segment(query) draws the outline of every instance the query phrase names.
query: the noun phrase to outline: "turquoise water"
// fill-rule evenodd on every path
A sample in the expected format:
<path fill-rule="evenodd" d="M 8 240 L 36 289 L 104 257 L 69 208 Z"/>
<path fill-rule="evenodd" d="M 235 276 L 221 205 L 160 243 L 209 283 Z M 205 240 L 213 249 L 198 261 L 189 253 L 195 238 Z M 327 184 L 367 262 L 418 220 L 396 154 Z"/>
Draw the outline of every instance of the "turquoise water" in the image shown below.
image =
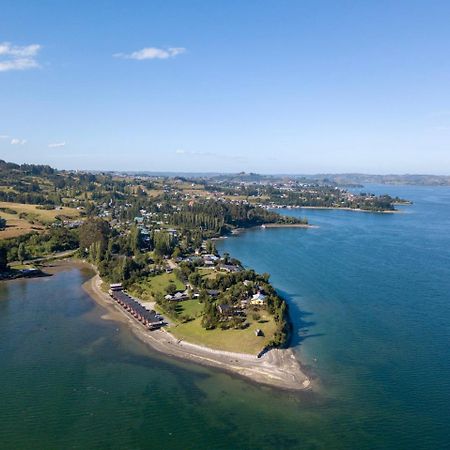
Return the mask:
<path fill-rule="evenodd" d="M 335 211 L 289 212 L 306 216 L 320 228 L 252 230 L 220 242 L 219 246 L 259 271 L 270 271 L 273 284 L 288 298 L 296 328 L 294 347 L 310 374 L 316 378 L 317 393 L 292 394 L 275 391 L 215 371 L 160 356 L 137 341 L 126 327 L 100 318 L 104 312 L 80 288 L 91 273 L 74 269 L 43 279 L 0 283 L 0 448 L 9 449 L 125 449 L 161 448 L 166 449 L 449 449 L 450 374 L 450 188 L 389 187 L 371 188 L 413 199 L 413 206 L 403 208 L 404 214 L 388 215 Z"/>

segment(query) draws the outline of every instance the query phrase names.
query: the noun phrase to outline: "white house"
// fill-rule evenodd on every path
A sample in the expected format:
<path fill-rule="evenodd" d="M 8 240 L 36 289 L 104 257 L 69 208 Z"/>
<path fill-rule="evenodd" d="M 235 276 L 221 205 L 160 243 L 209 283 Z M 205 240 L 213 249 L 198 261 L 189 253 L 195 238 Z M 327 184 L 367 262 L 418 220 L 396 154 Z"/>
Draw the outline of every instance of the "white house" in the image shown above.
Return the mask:
<path fill-rule="evenodd" d="M 266 296 L 260 292 L 259 292 L 255 294 L 254 294 L 250 301 L 251 304 L 254 305 L 264 305 L 266 301 Z"/>

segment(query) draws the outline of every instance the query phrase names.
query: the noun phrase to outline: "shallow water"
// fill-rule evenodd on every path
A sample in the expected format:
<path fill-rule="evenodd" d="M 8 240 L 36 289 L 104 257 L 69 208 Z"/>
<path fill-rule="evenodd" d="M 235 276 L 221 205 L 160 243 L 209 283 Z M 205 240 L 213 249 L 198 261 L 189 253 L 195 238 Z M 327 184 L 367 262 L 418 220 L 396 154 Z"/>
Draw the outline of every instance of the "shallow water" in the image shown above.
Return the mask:
<path fill-rule="evenodd" d="M 0 283 L 0 449 L 106 448 L 223 449 L 271 448 L 282 449 L 365 449 L 448 448 L 449 433 L 447 424 L 450 411 L 450 321 L 450 188 L 387 187 L 382 190 L 411 198 L 416 204 L 404 208 L 405 214 L 383 215 L 336 211 L 296 211 L 291 214 L 307 215 L 320 229 L 257 229 L 217 244 L 257 270 L 270 272 L 275 286 L 288 298 L 296 327 L 295 348 L 308 370 L 320 379 L 320 393 L 289 394 L 258 386 L 219 372 L 161 356 L 138 341 L 124 325 L 100 319 L 104 311 L 87 296 L 80 286 L 91 274 L 77 268 L 48 278 Z"/>

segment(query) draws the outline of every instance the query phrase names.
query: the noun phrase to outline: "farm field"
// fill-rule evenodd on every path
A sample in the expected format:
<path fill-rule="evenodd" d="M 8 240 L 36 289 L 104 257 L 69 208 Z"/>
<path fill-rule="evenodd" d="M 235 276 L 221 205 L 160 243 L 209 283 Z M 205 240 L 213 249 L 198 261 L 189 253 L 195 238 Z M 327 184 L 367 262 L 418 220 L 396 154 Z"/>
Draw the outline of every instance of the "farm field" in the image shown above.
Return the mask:
<path fill-rule="evenodd" d="M 65 207 L 57 210 L 48 210 L 38 209 L 36 205 L 7 202 L 0 202 L 0 217 L 6 219 L 8 225 L 5 229 L 0 231 L 0 239 L 5 239 L 17 237 L 35 231 L 40 232 L 44 230 L 45 226 L 54 222 L 57 216 L 62 216 L 71 219 L 75 219 L 79 217 L 80 213 L 77 209 Z"/>

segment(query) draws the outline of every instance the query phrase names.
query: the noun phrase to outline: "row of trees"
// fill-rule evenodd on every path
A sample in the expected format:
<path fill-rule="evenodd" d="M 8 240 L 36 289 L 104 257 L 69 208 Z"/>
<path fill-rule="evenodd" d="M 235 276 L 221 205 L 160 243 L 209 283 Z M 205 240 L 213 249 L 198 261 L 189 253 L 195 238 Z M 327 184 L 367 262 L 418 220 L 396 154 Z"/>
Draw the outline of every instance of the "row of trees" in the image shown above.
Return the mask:
<path fill-rule="evenodd" d="M 306 219 L 300 219 L 282 216 L 278 214 L 265 209 L 241 202 L 232 203 L 209 200 L 203 202 L 199 202 L 191 206 L 185 206 L 181 211 L 177 212 L 172 215 L 171 222 L 175 225 L 188 228 L 199 228 L 202 230 L 212 232 L 212 235 L 221 235 L 228 229 L 235 227 L 244 228 L 262 225 L 265 223 L 307 223 Z M 203 237 L 209 237 L 206 232 Z"/>
<path fill-rule="evenodd" d="M 62 228 L 52 228 L 41 234 L 37 233 L 33 233 L 9 239 L 3 240 L 0 244 L 0 248 L 5 252 L 7 261 L 9 263 L 14 261 L 18 261 L 22 262 L 27 259 L 38 257 L 51 253 L 77 249 L 79 245 L 78 235 L 76 231 L 61 227 Z"/>

